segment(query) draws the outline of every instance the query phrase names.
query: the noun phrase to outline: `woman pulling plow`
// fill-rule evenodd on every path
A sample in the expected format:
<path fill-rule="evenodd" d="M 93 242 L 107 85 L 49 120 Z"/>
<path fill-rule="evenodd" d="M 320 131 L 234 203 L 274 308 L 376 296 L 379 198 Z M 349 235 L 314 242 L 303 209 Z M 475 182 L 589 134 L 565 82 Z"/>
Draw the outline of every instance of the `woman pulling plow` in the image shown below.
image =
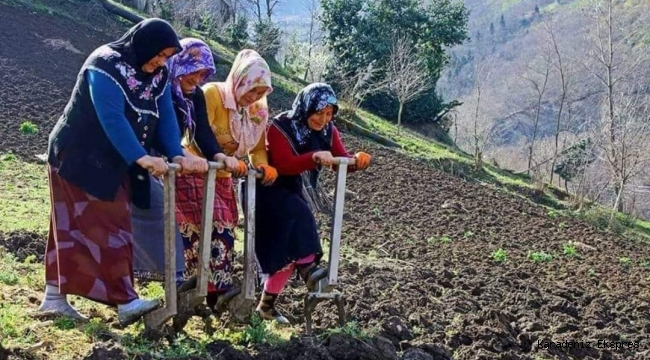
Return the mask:
<path fill-rule="evenodd" d="M 67 295 L 79 295 L 110 306 L 116 306 L 120 323 L 125 327 L 159 306 L 159 301 L 139 299 L 133 284 L 131 202 L 142 208 L 149 208 L 149 174 L 161 177 L 168 169 L 165 159 L 148 155 L 153 148 L 181 166 L 184 172 L 207 172 L 207 163 L 202 159 L 184 157 L 179 141 L 180 136 L 173 108 L 165 60 L 181 50 L 177 34 L 167 22 L 159 19 L 148 19 L 131 28 L 121 39 L 98 48 L 89 56 L 81 69 L 70 100 L 50 135 L 48 147 L 48 167 L 51 201 L 50 228 L 46 253 L 46 292 L 39 311 L 65 315 L 81 320 L 87 319 L 68 303 Z"/>

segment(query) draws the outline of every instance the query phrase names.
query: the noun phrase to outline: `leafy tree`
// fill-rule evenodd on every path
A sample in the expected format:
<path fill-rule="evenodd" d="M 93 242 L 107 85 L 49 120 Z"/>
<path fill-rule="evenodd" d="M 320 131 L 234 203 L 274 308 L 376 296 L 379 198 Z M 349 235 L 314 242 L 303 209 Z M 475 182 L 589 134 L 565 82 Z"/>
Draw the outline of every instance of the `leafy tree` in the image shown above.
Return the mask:
<path fill-rule="evenodd" d="M 572 146 L 563 152 L 563 158 L 555 166 L 554 170 L 565 183 L 565 190 L 567 187 L 567 183 L 577 176 L 579 176 L 589 165 L 595 161 L 596 157 L 592 152 L 591 139 L 587 138 Z"/>
<path fill-rule="evenodd" d="M 415 55 L 424 62 L 425 70 L 435 83 L 448 59 L 445 48 L 463 43 L 468 37 L 467 24 L 468 12 L 462 3 L 449 0 L 322 0 L 321 5 L 322 9 L 321 20 L 324 28 L 327 32 L 325 42 L 335 57 L 330 69 L 346 73 L 352 76 L 373 61 L 383 65 L 388 64 L 393 46 L 391 39 L 398 37 L 410 38 L 410 44 L 415 50 Z M 443 105 L 433 89 L 426 93 L 411 106 L 411 111 L 405 113 L 404 121 L 434 118 Z M 394 96 L 376 95 L 366 100 L 366 105 L 382 115 L 395 118 L 398 107 Z"/>
<path fill-rule="evenodd" d="M 257 22 L 253 25 L 254 35 L 254 40 L 255 48 L 261 56 L 267 59 L 274 59 L 281 46 L 281 31 L 277 25 L 267 21 Z"/>
<path fill-rule="evenodd" d="M 243 13 L 236 18 L 234 22 L 230 23 L 228 30 L 230 43 L 239 49 L 245 44 L 247 43 L 249 36 L 247 31 L 248 27 L 248 19 Z"/>

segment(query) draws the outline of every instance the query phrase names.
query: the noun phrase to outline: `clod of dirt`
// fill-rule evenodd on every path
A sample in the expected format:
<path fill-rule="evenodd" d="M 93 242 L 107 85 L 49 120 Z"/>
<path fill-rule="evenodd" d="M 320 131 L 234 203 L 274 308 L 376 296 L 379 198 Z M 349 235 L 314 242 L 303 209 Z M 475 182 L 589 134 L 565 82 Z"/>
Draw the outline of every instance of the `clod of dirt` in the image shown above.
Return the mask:
<path fill-rule="evenodd" d="M 231 344 L 225 341 L 214 341 L 206 346 L 206 349 L 212 357 L 225 360 L 254 360 L 251 356 L 245 353 L 240 352 L 234 349 Z"/>
<path fill-rule="evenodd" d="M 410 340 L 412 340 L 414 337 L 410 330 L 399 317 L 392 316 L 382 323 L 382 327 L 384 331 L 384 336 L 391 340 L 395 346 L 399 346 L 400 342 Z"/>
<path fill-rule="evenodd" d="M 129 358 L 127 354 L 122 348 L 115 344 L 111 342 L 105 343 L 96 343 L 90 353 L 83 360 L 121 360 Z"/>
<path fill-rule="evenodd" d="M 419 348 L 428 354 L 431 355 L 433 360 L 452 360 L 452 358 L 444 348 L 440 346 L 431 344 L 424 344 L 420 346 L 419 347 Z M 414 350 L 409 350 L 412 351 Z"/>
<path fill-rule="evenodd" d="M 43 235 L 34 232 L 18 231 L 0 234 L 0 246 L 2 246 L 9 252 L 15 255 L 18 260 L 22 262 L 29 256 L 35 256 L 37 261 L 42 262 L 44 258 L 46 246 L 46 241 Z"/>
<path fill-rule="evenodd" d="M 31 354 L 22 350 L 18 349 L 4 349 L 0 343 L 0 360 L 36 360 L 37 358 Z"/>
<path fill-rule="evenodd" d="M 332 358 L 339 360 L 392 360 L 396 358 L 396 352 L 394 347 L 386 346 L 384 341 L 379 340 L 380 347 L 379 348 L 368 342 L 363 342 L 347 335 L 341 334 L 337 334 L 330 337 L 328 344 L 326 345 Z"/>
<path fill-rule="evenodd" d="M 433 356 L 427 353 L 420 349 L 411 349 L 405 353 L 402 357 L 401 360 L 433 360 Z"/>

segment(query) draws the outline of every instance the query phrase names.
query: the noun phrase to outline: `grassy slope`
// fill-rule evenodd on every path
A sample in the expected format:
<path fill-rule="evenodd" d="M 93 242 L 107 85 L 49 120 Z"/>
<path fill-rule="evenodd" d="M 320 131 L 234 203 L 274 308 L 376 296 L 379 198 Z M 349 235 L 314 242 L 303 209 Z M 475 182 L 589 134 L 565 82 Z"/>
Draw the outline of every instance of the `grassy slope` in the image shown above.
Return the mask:
<path fill-rule="evenodd" d="M 77 326 L 66 319 L 56 319 L 52 322 L 35 322 L 29 316 L 28 311 L 34 311 L 43 288 L 43 265 L 30 259 L 20 262 L 8 254 L 4 254 L 0 248 L 0 324 L 0 340 L 4 346 L 33 347 L 33 353 L 65 359 L 87 352 L 98 338 L 114 337 L 134 353 L 154 351 L 161 355 L 168 356 L 191 354 L 201 355 L 208 338 L 199 328 L 197 323 L 192 323 L 190 329 L 191 339 L 182 339 L 174 346 L 164 343 L 153 344 L 134 339 L 133 335 L 142 330 L 142 324 L 133 325 L 125 330 L 111 329 L 108 325 L 115 317 L 113 311 L 90 303 L 82 299 L 74 298 L 75 305 L 97 317 L 89 325 Z M 0 154 L 0 232 L 25 231 L 46 234 L 49 211 L 49 199 L 45 166 L 41 164 L 26 163 L 9 154 Z M 361 125 L 402 145 L 404 154 L 418 158 L 431 165 L 460 175 L 467 180 L 484 182 L 505 191 L 533 189 L 527 177 L 515 176 L 487 164 L 485 171 L 473 171 L 471 156 L 407 130 L 398 131 L 395 125 L 368 112 L 361 110 L 358 114 Z M 226 339 L 243 346 L 253 343 L 278 341 L 286 338 L 298 329 L 289 328 L 282 331 L 265 324 L 254 323 L 248 326 L 231 326 L 220 328 L 213 338 Z M 280 95 L 281 106 L 289 106 L 293 96 L 304 84 L 274 66 L 274 85 Z M 41 11 L 56 15 L 64 15 L 55 8 L 37 1 L 15 0 L 0 0 L 8 3 L 28 5 L 35 11 Z M 630 225 L 628 231 L 650 238 L 650 223 L 638 221 Z M 231 62 L 236 52 L 221 44 L 211 41 L 214 50 L 225 60 Z M 162 297 L 162 290 L 158 284 L 151 284 L 138 290 L 144 297 Z M 561 212 L 564 204 L 547 189 L 545 195 L 551 211 Z M 345 330 L 351 333 L 363 334 L 360 329 L 353 328 Z M 220 70 L 227 72 L 227 67 Z"/>

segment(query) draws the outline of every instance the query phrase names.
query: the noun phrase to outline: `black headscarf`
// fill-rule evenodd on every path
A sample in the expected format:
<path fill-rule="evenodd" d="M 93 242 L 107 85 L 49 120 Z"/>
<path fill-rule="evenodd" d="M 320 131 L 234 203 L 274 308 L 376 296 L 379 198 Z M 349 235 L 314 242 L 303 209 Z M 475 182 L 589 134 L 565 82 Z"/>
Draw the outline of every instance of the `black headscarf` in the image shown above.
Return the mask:
<path fill-rule="evenodd" d="M 171 25 L 164 20 L 153 18 L 142 21 L 127 31 L 120 39 L 97 48 L 88 58 L 84 68 L 100 71 L 111 78 L 119 85 L 129 105 L 140 117 L 148 115 L 159 117 L 159 112 L 157 100 L 164 92 L 168 84 L 169 73 L 166 66 L 159 67 L 152 73 L 145 73 L 141 67 L 165 49 L 171 47 L 175 49 L 174 54 L 182 50 L 177 34 Z"/>
<path fill-rule="evenodd" d="M 313 151 L 329 150 L 331 147 L 333 125 L 331 121 L 319 131 L 314 130 L 310 128 L 307 121 L 310 116 L 331 104 L 334 108 L 334 116 L 338 111 L 338 102 L 335 94 L 330 85 L 323 83 L 314 83 L 307 86 L 300 91 L 293 102 L 292 109 L 278 115 L 274 120 L 274 124 L 282 130 L 289 139 L 296 154 L 301 154 Z"/>
<path fill-rule="evenodd" d="M 119 39 L 106 45 L 110 48 L 122 54 L 127 62 L 140 71 L 142 66 L 165 49 L 170 47 L 175 48 L 175 54 L 183 50 L 177 34 L 171 25 L 167 22 L 161 19 L 155 18 L 150 18 L 142 21 L 131 28 Z"/>

